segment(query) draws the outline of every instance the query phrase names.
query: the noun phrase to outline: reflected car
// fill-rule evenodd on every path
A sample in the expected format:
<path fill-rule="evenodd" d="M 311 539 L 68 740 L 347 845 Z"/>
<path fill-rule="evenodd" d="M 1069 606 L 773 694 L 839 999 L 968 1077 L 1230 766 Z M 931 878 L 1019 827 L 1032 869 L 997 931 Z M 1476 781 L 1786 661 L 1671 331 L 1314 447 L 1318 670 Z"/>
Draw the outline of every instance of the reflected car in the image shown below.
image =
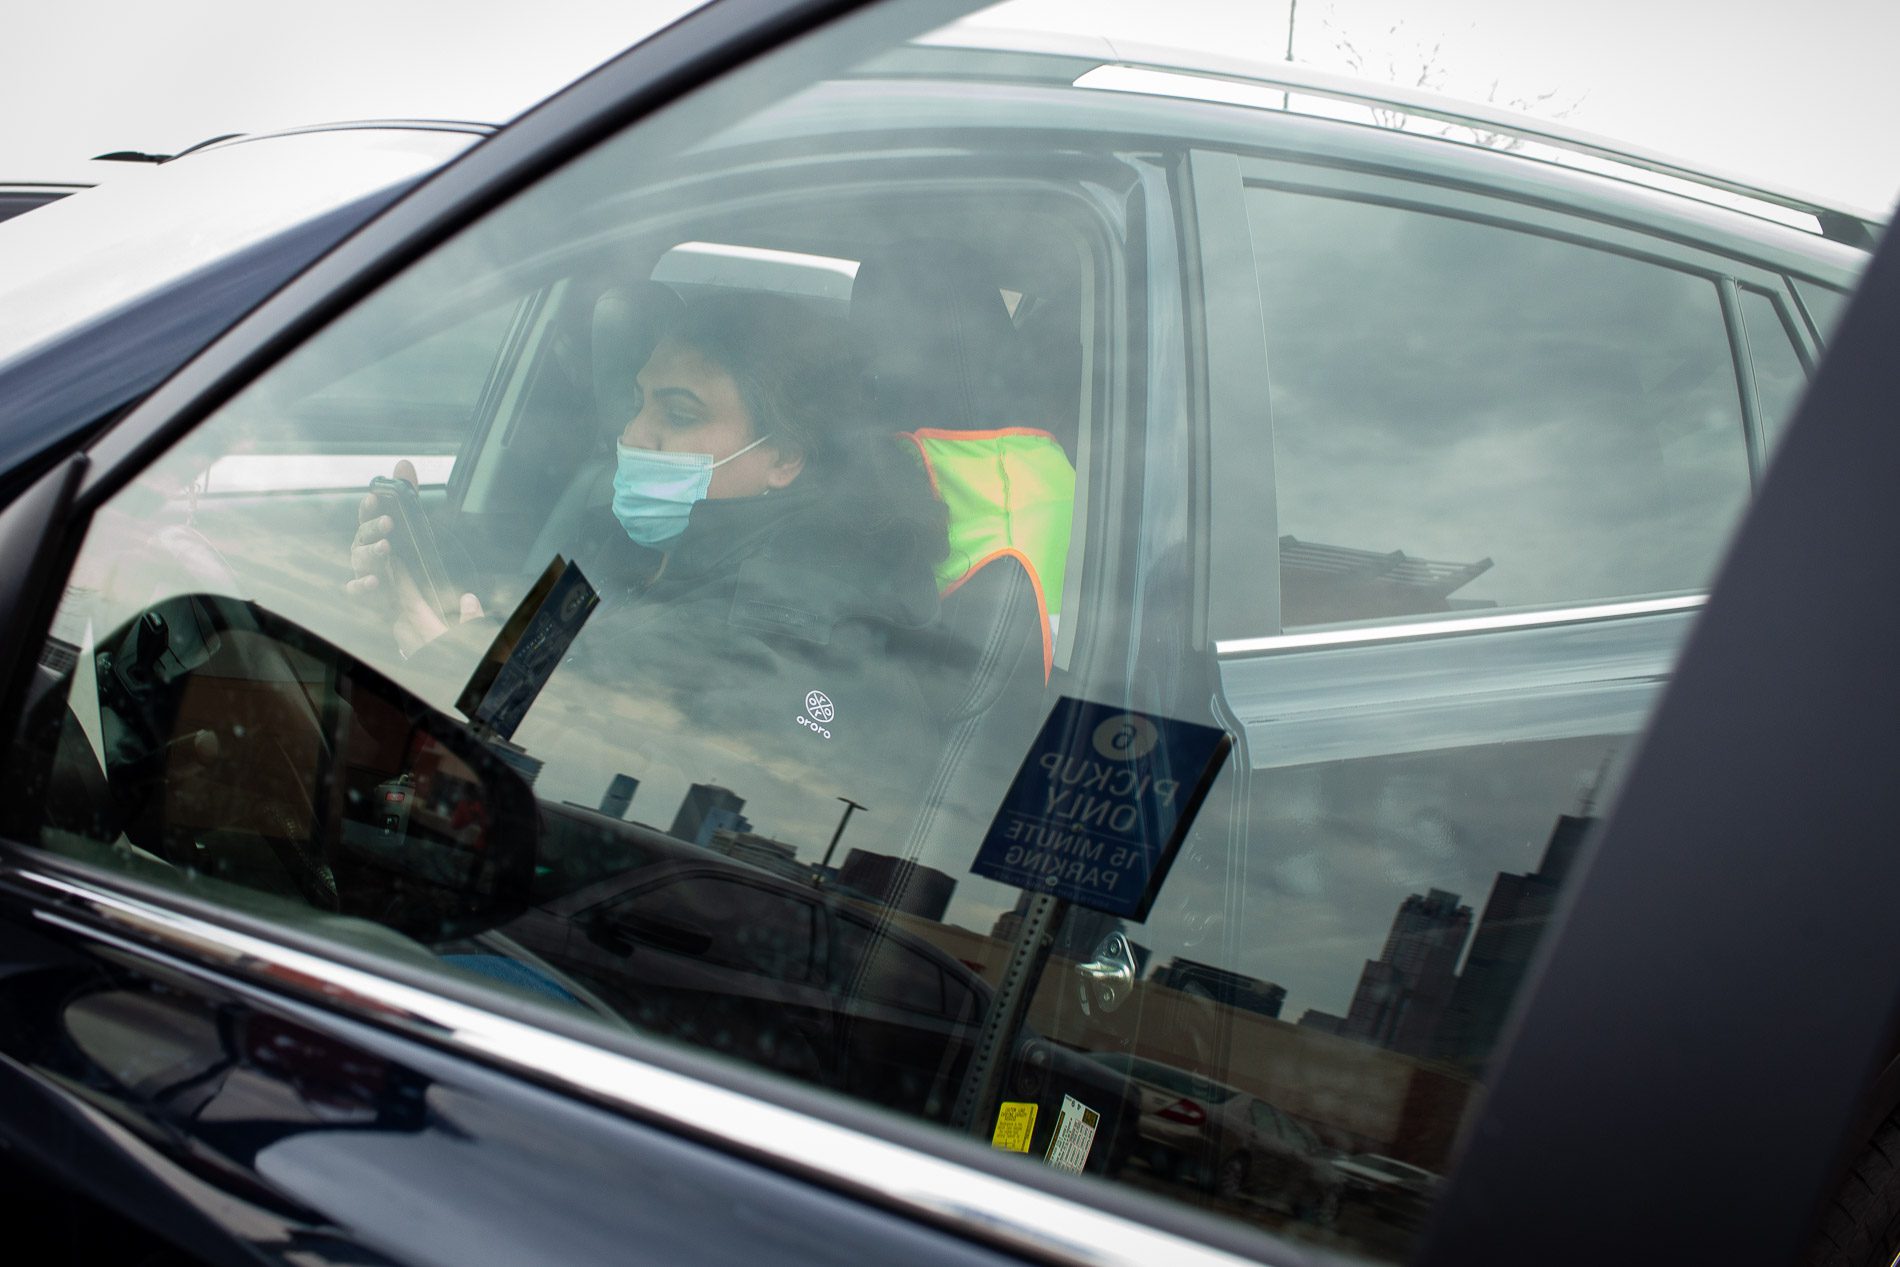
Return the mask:
<path fill-rule="evenodd" d="M 1096 1055 L 1097 1060 L 1126 1075 L 1140 1093 L 1140 1155 L 1152 1171 L 1198 1183 L 1226 1202 L 1255 1194 L 1286 1207 L 1294 1215 L 1328 1225 L 1336 1218 L 1345 1178 L 1310 1129 L 1264 1099 L 1184 1069 L 1130 1056 Z"/>
<path fill-rule="evenodd" d="M 1364 1202 L 1395 1218 L 1422 1220 L 1435 1194 L 1441 1177 L 1417 1166 L 1377 1154 L 1360 1153 L 1337 1158 L 1334 1164 L 1343 1181 L 1342 1195 L 1345 1199 Z"/>
<path fill-rule="evenodd" d="M 571 806 L 546 806 L 543 860 L 610 857 L 638 863 L 538 901 L 505 932 L 576 997 L 626 1023 L 926 1120 L 949 1122 L 995 990 L 971 968 L 893 921 L 889 909 L 808 880 L 805 884 L 670 836 Z M 1139 1097 L 1097 1061 L 1024 1028 L 1007 1056 L 1006 1095 L 1038 1107 L 1027 1150 L 1039 1156 L 1047 1150 L 1066 1096 L 1101 1115 L 1083 1167 L 1098 1174 L 1118 1172 L 1133 1152 Z M 577 869 L 568 870 L 562 886 L 576 883 Z"/>

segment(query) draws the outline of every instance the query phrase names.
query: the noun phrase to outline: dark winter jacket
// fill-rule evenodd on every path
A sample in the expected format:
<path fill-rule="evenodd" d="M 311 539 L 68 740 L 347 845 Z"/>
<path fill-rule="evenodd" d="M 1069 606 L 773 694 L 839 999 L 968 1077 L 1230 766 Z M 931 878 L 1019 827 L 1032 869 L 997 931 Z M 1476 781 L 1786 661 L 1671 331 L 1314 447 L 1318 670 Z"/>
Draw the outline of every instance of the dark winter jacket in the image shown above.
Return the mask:
<path fill-rule="evenodd" d="M 542 796 L 593 804 L 611 774 L 625 770 L 643 781 L 630 816 L 667 828 L 682 784 L 717 783 L 745 799 L 754 830 L 793 845 L 807 862 L 823 852 L 844 796 L 871 808 L 852 827 L 852 846 L 895 852 L 900 824 L 916 804 L 938 747 L 938 727 L 921 686 L 936 669 L 927 637 L 939 605 L 931 553 L 853 524 L 823 492 L 795 487 L 760 497 L 700 501 L 681 537 L 664 553 L 633 544 L 609 512 L 588 528 L 589 545 L 576 560 L 601 600 L 516 735 L 530 757 L 547 763 L 536 789 Z M 499 626 L 491 619 L 463 627 L 411 659 L 464 677 Z M 580 765 L 591 767 L 584 778 L 560 777 Z"/>

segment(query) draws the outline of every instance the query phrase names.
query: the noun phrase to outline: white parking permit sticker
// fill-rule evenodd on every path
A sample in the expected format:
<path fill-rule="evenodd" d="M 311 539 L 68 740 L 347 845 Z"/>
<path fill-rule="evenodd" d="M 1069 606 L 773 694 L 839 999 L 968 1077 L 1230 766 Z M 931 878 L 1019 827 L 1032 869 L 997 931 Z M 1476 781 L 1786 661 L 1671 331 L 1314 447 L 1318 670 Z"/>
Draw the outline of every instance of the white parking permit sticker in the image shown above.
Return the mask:
<path fill-rule="evenodd" d="M 1065 1095 L 1045 1158 L 1047 1165 L 1079 1175 L 1083 1170 L 1099 1125 L 1100 1114 L 1071 1096 Z"/>

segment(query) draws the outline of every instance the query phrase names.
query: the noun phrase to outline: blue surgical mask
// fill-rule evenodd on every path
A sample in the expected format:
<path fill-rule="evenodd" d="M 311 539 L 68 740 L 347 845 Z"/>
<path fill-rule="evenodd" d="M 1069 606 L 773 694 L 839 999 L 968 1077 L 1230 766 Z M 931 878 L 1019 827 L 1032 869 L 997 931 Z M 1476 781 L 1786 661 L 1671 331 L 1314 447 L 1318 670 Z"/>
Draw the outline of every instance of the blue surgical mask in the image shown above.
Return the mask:
<path fill-rule="evenodd" d="M 757 447 L 769 438 L 769 433 L 716 462 L 710 454 L 653 450 L 616 445 L 617 461 L 613 484 L 613 512 L 632 540 L 645 546 L 660 547 L 682 535 L 693 505 L 706 497 L 714 469 Z"/>

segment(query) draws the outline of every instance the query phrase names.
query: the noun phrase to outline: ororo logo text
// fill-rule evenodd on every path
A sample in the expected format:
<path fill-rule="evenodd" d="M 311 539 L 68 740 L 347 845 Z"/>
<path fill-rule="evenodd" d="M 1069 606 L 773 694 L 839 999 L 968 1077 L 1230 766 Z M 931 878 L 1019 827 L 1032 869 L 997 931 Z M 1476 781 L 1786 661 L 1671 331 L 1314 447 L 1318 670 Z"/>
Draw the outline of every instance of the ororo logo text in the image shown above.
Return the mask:
<path fill-rule="evenodd" d="M 804 699 L 805 712 L 797 717 L 797 723 L 826 739 L 833 737 L 826 725 L 835 718 L 836 709 L 832 700 L 823 691 L 813 690 L 807 693 Z"/>

